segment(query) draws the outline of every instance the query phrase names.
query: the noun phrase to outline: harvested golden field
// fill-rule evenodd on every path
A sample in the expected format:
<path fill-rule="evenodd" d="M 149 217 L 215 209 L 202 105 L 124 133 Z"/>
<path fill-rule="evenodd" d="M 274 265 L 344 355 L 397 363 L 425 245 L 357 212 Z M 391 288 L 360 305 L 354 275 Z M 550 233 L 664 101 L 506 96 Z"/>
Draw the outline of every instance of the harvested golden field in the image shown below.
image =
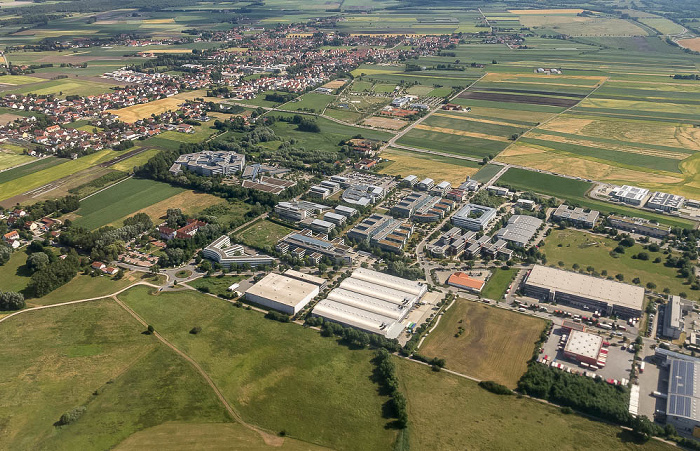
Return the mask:
<path fill-rule="evenodd" d="M 700 37 L 696 37 L 694 38 L 677 40 L 678 44 L 685 48 L 687 48 L 694 51 L 699 51 L 700 53 Z"/>
<path fill-rule="evenodd" d="M 382 152 L 381 156 L 391 161 L 380 170 L 381 173 L 394 176 L 398 175 L 405 176 L 413 174 L 421 178 L 428 177 L 438 181 L 446 180 L 455 186 L 465 181 L 467 177 L 477 172 L 479 168 L 460 165 L 449 161 L 457 161 L 444 157 L 440 157 L 427 154 L 419 154 L 390 148 Z"/>
<path fill-rule="evenodd" d="M 332 80 L 322 86 L 322 87 L 330 89 L 337 89 L 343 87 L 347 81 L 348 80 Z"/>
<path fill-rule="evenodd" d="M 199 90 L 180 93 L 171 97 L 157 100 L 144 104 L 140 104 L 115 110 L 106 110 L 111 113 L 118 115 L 120 120 L 128 123 L 132 123 L 140 119 L 151 116 L 151 114 L 159 114 L 171 110 L 177 110 L 179 106 L 186 101 L 194 99 L 196 97 L 203 97 L 207 94 L 205 90 Z"/>
<path fill-rule="evenodd" d="M 555 14 L 577 14 L 583 12 L 583 9 L 524 9 L 512 9 L 507 12 L 517 15 L 532 15 Z"/>
<path fill-rule="evenodd" d="M 420 349 L 420 353 L 428 357 L 446 358 L 446 368 L 483 380 L 493 380 L 514 389 L 518 381 L 527 368 L 527 361 L 531 358 L 536 342 L 545 326 L 545 321 L 536 318 L 458 298 L 442 317 L 438 326 L 428 337 Z"/>
<path fill-rule="evenodd" d="M 587 97 L 576 108 L 596 108 L 622 110 L 635 111 L 646 111 L 662 113 L 673 113 L 689 115 L 700 115 L 700 105 L 682 104 L 674 104 L 671 100 L 667 103 L 642 101 L 624 100 L 601 98 L 595 98 Z"/>
<path fill-rule="evenodd" d="M 700 129 L 688 124 L 677 124 L 654 121 L 632 120 L 610 118 L 600 119 L 580 117 L 573 115 L 562 115 L 541 126 L 541 129 L 565 133 L 612 139 L 623 141 L 683 148 L 700 151 Z"/>
<path fill-rule="evenodd" d="M 449 129 L 449 128 L 429 126 L 428 125 L 418 124 L 414 128 L 425 130 L 441 133 L 451 134 L 461 136 L 470 137 L 489 140 L 496 141 L 507 142 L 510 140 L 508 138 L 504 137 L 474 132 L 470 132 L 458 130 Z"/>
<path fill-rule="evenodd" d="M 4 114 L 0 114 L 0 125 L 6 125 L 16 120 L 16 119 L 20 119 L 22 116 L 10 113 L 2 113 Z"/>
<path fill-rule="evenodd" d="M 175 23 L 175 19 L 173 18 L 163 18 L 159 19 L 149 19 L 143 20 L 144 25 L 145 24 L 164 24 Z"/>
<path fill-rule="evenodd" d="M 185 215 L 195 215 L 210 206 L 219 204 L 226 203 L 226 200 L 209 194 L 200 193 L 189 190 L 182 192 L 164 200 L 132 213 L 108 225 L 117 226 L 123 225 L 123 220 L 137 213 L 146 213 L 152 220 L 155 224 L 159 224 L 165 216 L 168 209 L 180 208 Z"/>
<path fill-rule="evenodd" d="M 387 129 L 392 130 L 398 130 L 409 124 L 408 122 L 397 119 L 381 117 L 371 117 L 364 120 L 362 124 L 374 127 Z"/>

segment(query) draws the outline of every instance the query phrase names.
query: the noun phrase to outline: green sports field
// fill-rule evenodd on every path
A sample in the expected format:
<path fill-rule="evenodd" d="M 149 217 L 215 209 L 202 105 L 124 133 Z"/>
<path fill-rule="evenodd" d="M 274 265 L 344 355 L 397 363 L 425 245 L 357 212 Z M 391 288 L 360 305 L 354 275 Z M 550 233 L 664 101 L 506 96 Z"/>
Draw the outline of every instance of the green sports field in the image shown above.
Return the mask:
<path fill-rule="evenodd" d="M 184 190 L 164 183 L 151 180 L 132 178 L 112 186 L 82 201 L 79 208 L 75 213 L 74 224 L 89 229 L 95 229 L 111 223 L 132 213 L 173 196 Z"/>

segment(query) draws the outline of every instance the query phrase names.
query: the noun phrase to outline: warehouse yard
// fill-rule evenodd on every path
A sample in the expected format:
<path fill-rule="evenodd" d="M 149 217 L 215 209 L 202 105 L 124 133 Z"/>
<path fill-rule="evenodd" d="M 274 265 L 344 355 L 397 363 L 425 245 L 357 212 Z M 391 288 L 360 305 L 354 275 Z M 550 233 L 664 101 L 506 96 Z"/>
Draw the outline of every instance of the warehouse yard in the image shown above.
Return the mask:
<path fill-rule="evenodd" d="M 446 368 L 483 380 L 492 380 L 512 388 L 516 386 L 518 380 L 526 370 L 526 362 L 531 358 L 535 344 L 546 323 L 542 320 L 501 309 L 487 306 L 458 298 L 441 319 L 437 328 L 428 336 L 419 352 L 425 356 L 445 358 L 447 362 Z"/>

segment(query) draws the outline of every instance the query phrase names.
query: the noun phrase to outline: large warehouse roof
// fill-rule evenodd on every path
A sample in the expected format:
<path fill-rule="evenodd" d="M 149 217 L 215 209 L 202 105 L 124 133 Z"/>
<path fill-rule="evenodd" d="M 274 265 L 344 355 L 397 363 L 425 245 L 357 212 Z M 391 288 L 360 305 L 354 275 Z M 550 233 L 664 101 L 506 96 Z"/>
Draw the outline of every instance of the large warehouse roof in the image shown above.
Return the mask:
<path fill-rule="evenodd" d="M 271 300 L 278 303 L 294 307 L 319 288 L 316 285 L 279 274 L 274 273 L 270 273 L 245 292 L 249 294 Z"/>
<path fill-rule="evenodd" d="M 565 352 L 591 359 L 597 359 L 599 355 L 603 340 L 601 336 L 577 330 L 572 330 L 565 347 Z"/>
<path fill-rule="evenodd" d="M 401 322 L 414 304 L 427 290 L 427 285 L 423 283 L 412 281 L 366 269 L 359 268 L 341 283 L 339 287 L 331 291 L 326 299 L 321 301 L 314 307 L 313 314 L 334 321 L 371 332 L 384 335 L 388 338 L 397 338 L 403 329 Z"/>
<path fill-rule="evenodd" d="M 700 379 L 700 375 L 695 374 L 700 368 L 696 362 L 684 360 L 670 359 L 670 370 L 667 414 L 671 415 L 684 417 L 696 420 L 700 420 L 700 416 L 697 411 L 698 399 L 698 388 L 696 385 Z"/>
<path fill-rule="evenodd" d="M 532 270 L 527 278 L 526 283 L 530 285 L 546 288 L 552 291 L 559 291 L 590 299 L 606 302 L 611 305 L 616 305 L 641 311 L 644 297 L 644 288 L 577 273 L 544 266 L 536 265 Z"/>

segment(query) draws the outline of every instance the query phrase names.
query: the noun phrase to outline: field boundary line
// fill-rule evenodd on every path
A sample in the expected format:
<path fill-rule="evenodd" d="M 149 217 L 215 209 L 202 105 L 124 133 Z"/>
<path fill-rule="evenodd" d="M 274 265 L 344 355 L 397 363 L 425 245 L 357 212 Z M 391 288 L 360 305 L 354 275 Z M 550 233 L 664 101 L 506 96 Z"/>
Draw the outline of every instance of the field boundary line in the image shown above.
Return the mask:
<path fill-rule="evenodd" d="M 197 370 L 214 392 L 233 420 L 252 431 L 259 433 L 266 444 L 272 446 L 281 446 L 284 442 L 284 438 L 278 437 L 269 432 L 263 430 L 244 421 L 240 414 L 231 405 L 205 370 L 200 366 L 198 362 L 171 343 L 155 330 L 151 333 L 162 343 L 188 362 Z M 121 307 L 135 319 L 144 326 L 148 328 L 148 323 L 144 320 L 132 309 L 114 295 L 110 297 Z"/>
<path fill-rule="evenodd" d="M 89 198 L 99 193 L 125 181 L 129 179 L 133 178 L 133 174 L 132 174 L 112 184 L 102 188 L 99 190 L 83 198 L 79 199 L 80 202 Z"/>

